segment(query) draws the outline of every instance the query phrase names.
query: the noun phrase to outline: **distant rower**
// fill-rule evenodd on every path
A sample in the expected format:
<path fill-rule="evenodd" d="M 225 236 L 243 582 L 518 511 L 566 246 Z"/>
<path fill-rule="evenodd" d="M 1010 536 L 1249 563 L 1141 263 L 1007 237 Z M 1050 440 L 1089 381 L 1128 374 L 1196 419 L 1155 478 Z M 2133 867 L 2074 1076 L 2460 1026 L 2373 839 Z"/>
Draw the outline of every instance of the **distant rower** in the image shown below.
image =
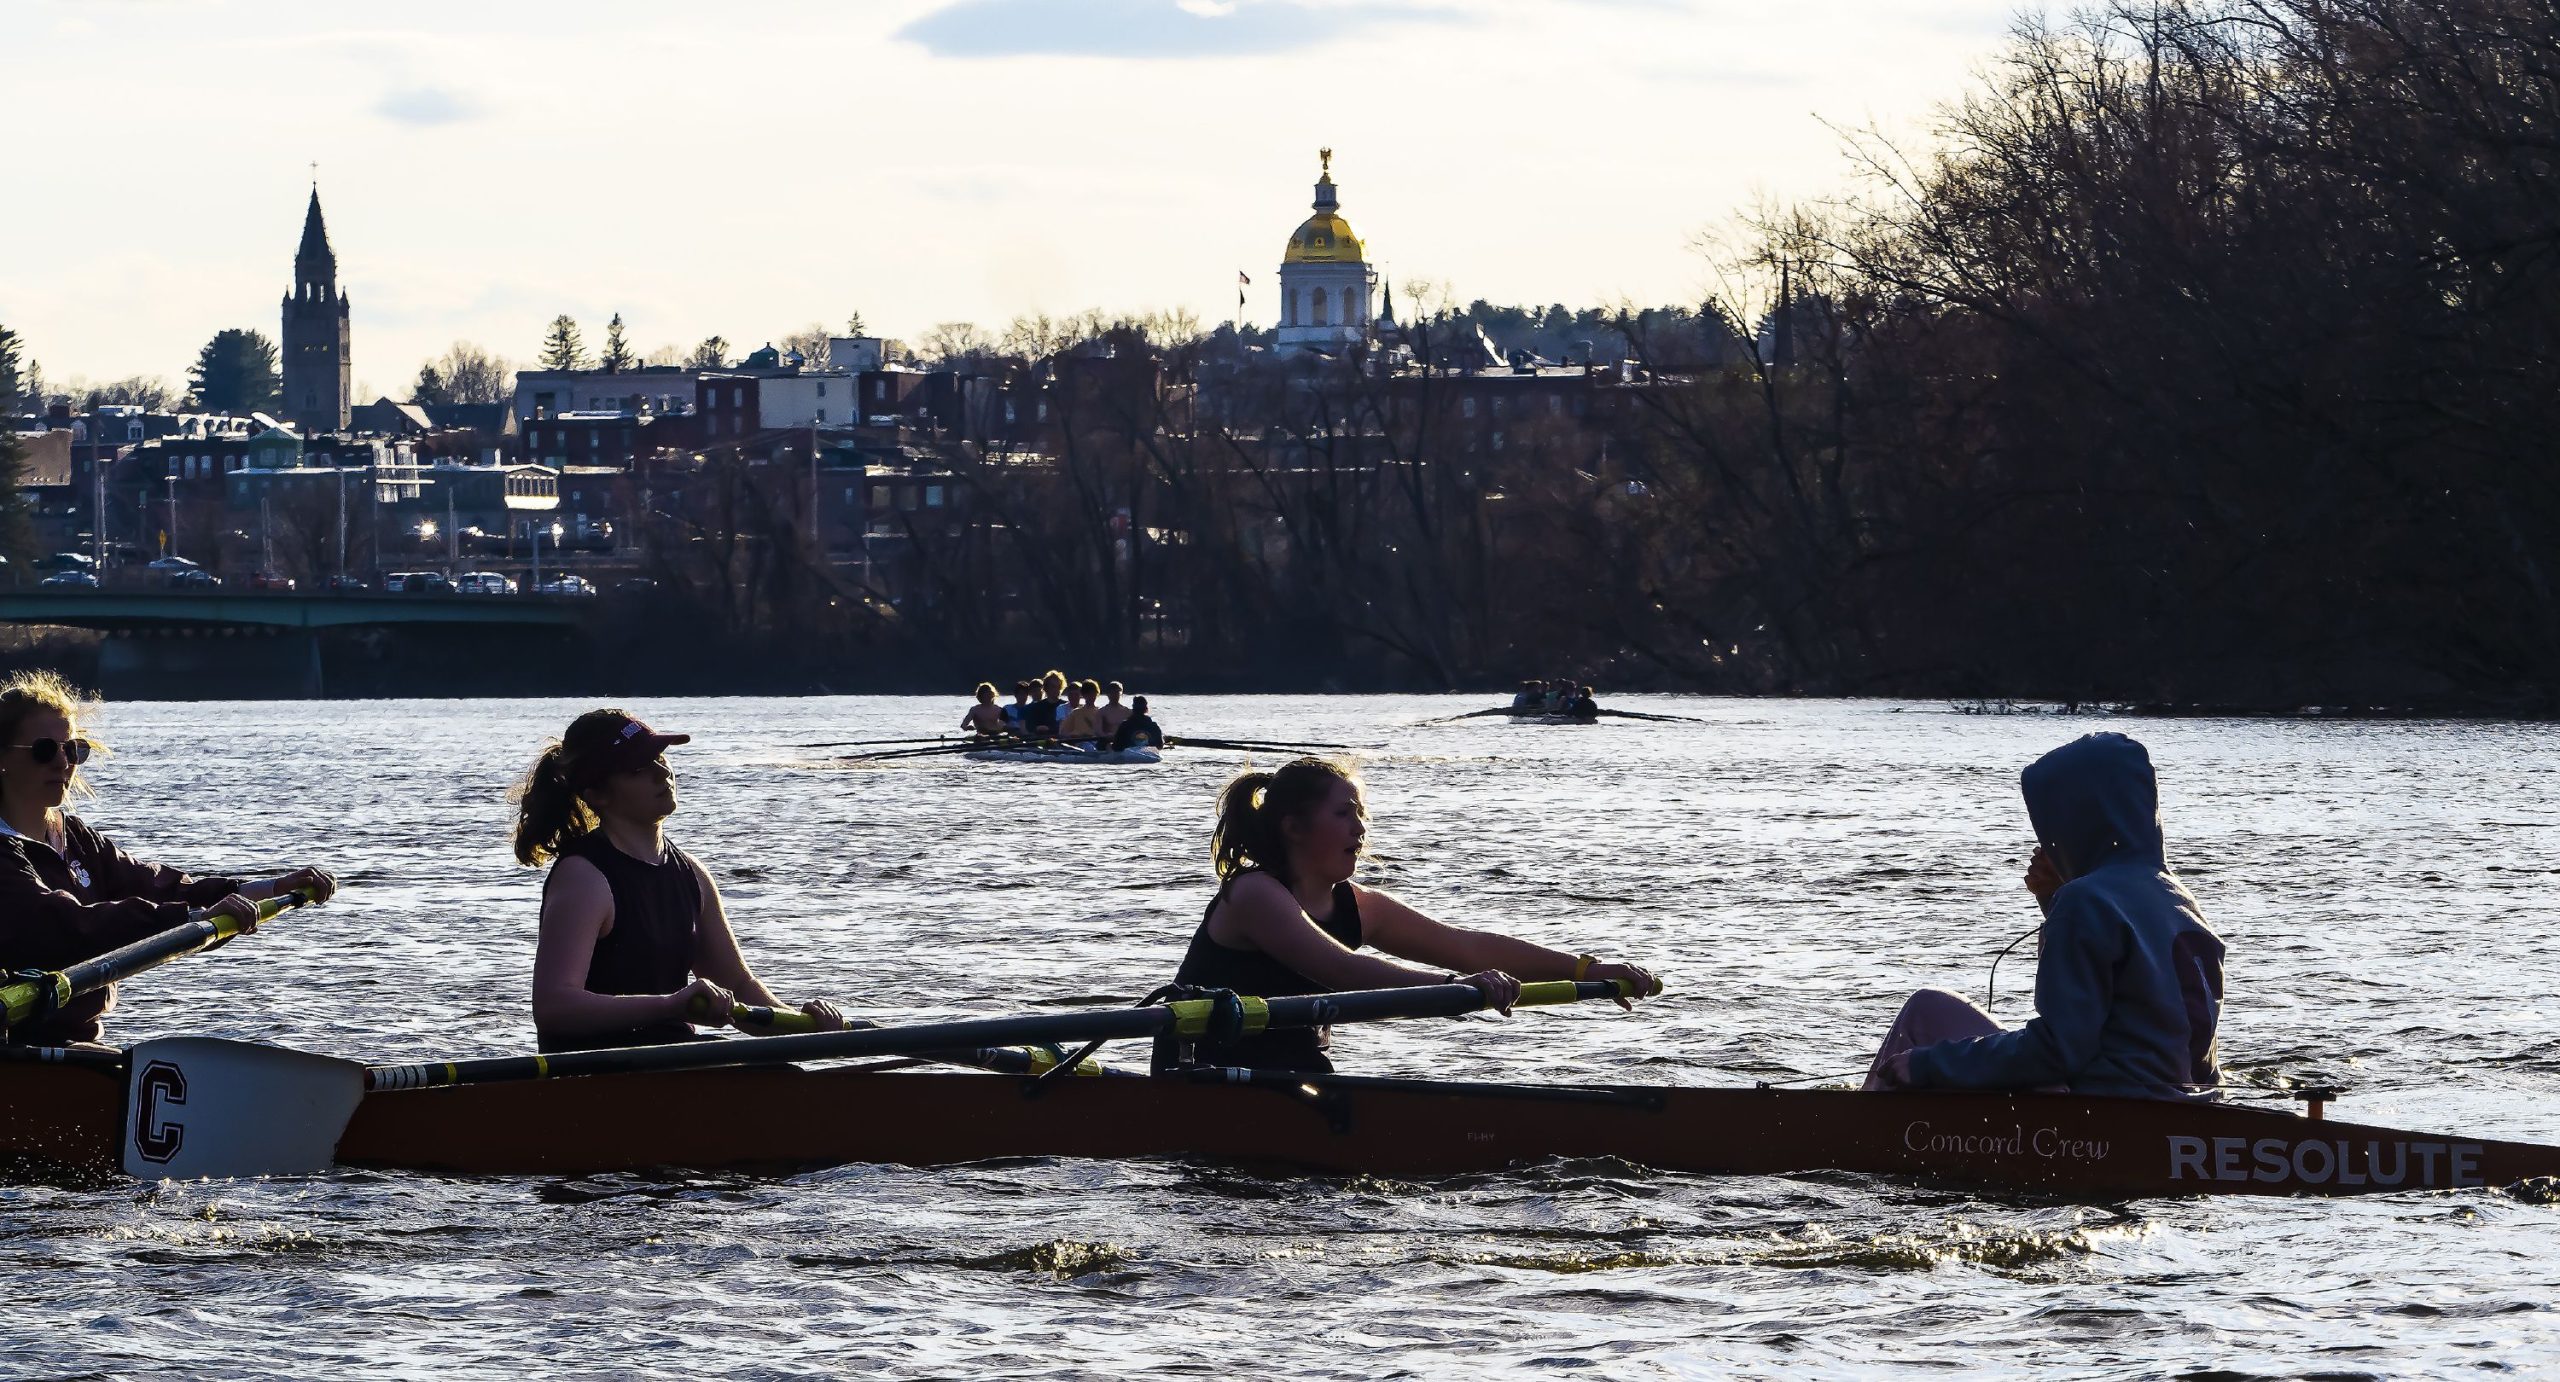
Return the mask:
<path fill-rule="evenodd" d="M 985 737 L 1001 736 L 1008 732 L 1006 717 L 997 703 L 995 686 L 983 681 L 974 690 L 975 703 L 965 715 L 961 729 Z"/>
<path fill-rule="evenodd" d="M 256 929 L 256 902 L 299 889 L 324 902 L 336 891 L 331 873 L 307 866 L 266 880 L 202 877 L 133 859 L 79 818 L 62 809 L 69 792 L 86 786 L 81 770 L 95 748 L 77 723 L 89 703 L 64 680 L 51 672 L 21 672 L 0 683 L 0 972 L 61 969 L 185 923 L 192 907 L 242 919 L 244 932 Z M 53 1046 L 99 1039 L 102 1014 L 114 1007 L 115 989 L 111 986 L 74 999 L 50 1015 L 7 1032 L 8 1044 Z"/>
<path fill-rule="evenodd" d="M 1102 691 L 1097 681 L 1085 680 L 1071 687 L 1071 706 L 1061 722 L 1057 737 L 1061 740 L 1072 743 L 1087 743 L 1101 739 L 1106 733 L 1102 718 L 1094 703 Z"/>
<path fill-rule="evenodd" d="M 1110 746 L 1115 750 L 1125 750 L 1137 747 L 1164 747 L 1164 736 L 1160 728 L 1150 715 L 1148 698 L 1143 695 L 1134 698 L 1130 714 L 1126 715 L 1113 735 Z"/>
<path fill-rule="evenodd" d="M 1301 757 L 1272 772 L 1245 772 L 1223 791 L 1212 848 L 1220 885 L 1177 972 L 1176 981 L 1266 998 L 1343 990 L 1465 983 L 1482 990 L 1490 1004 L 1507 1014 L 1523 980 L 1630 980 L 1641 994 L 1659 989 L 1649 974 L 1634 966 L 1560 952 L 1511 937 L 1439 923 L 1387 893 L 1351 881 L 1368 827 L 1360 787 L 1348 769 L 1329 760 Z M 1222 1045 L 1205 1042 L 1197 1052 L 1202 1063 L 1287 1071 L 1330 1072 L 1325 1033 L 1303 1029 L 1262 1033 Z M 1402 958 L 1412 965 L 1361 952 L 1366 948 Z"/>
<path fill-rule="evenodd" d="M 582 714 L 536 761 L 519 789 L 514 854 L 527 867 L 554 860 L 545 884 L 534 970 L 533 1013 L 543 1051 L 656 1044 L 693 1039 L 693 1024 L 729 1026 L 733 1001 L 782 1007 L 742 957 L 714 882 L 698 862 L 663 838 L 661 824 L 677 807 L 674 777 L 662 754 L 691 736 L 660 734 L 621 710 L 601 709 Z M 800 1006 L 824 1031 L 843 1028 L 843 1014 L 831 1003 L 816 999 Z"/>
<path fill-rule="evenodd" d="M 2033 996 L 2038 1015 L 2012 1032 L 1954 993 L 1922 989 L 1906 1003 L 1877 1054 L 1867 1088 L 2066 1089 L 2074 1093 L 2167 1096 L 2220 1084 L 2217 1043 L 2225 948 L 2167 864 L 2153 767 L 2142 744 L 2118 733 L 2086 735 L 2043 756 L 2022 773 L 2022 790 L 2039 843 L 2024 882 L 2045 914 Z"/>

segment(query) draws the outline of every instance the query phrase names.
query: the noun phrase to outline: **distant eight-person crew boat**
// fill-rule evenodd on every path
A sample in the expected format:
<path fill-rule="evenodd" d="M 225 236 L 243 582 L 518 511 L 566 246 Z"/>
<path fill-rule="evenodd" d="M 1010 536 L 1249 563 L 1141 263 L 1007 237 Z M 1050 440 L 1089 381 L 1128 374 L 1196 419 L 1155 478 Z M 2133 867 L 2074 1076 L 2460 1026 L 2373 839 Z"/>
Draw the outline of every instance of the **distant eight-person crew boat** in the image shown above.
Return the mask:
<path fill-rule="evenodd" d="M 131 860 L 61 808 L 91 754 L 82 701 L 56 679 L 22 676 L 0 686 L 0 940 L 14 974 L 0 986 L 0 1163 L 19 1176 L 306 1175 L 344 1166 L 470 1174 L 589 1173 L 657 1167 L 785 1168 L 870 1160 L 924 1164 L 1024 1156 L 1182 1156 L 1351 1173 L 1481 1172 L 1547 1157 L 1615 1157 L 1674 1171 L 1732 1175 L 1847 1170 L 2097 1198 L 2189 1193 L 2338 1194 L 2493 1185 L 2560 1176 L 2560 1148 L 2354 1125 L 2324 1117 L 2331 1090 L 2304 1090 L 2308 1115 L 2230 1102 L 2219 1087 L 2224 948 L 2166 862 L 2150 756 L 2123 735 L 2089 735 L 2037 759 L 2021 780 L 2037 848 L 2026 882 L 2043 915 L 2033 1021 L 2009 1031 L 1953 996 L 1924 992 L 1903 1007 L 1858 1089 L 1686 1088 L 1589 1080 L 1536 1084 L 1336 1074 L 1327 1032 L 1357 1023 L 1612 1000 L 1628 1010 L 1663 987 L 1646 967 L 1440 920 L 1357 878 L 1369 827 L 1360 781 L 1344 763 L 1309 757 L 1233 777 L 1220 796 L 1209 852 L 1219 883 L 1170 982 L 1135 1004 L 873 1028 L 819 998 L 785 1007 L 748 966 L 707 866 L 665 838 L 677 798 L 665 751 L 688 742 L 613 709 L 588 712 L 536 757 L 517 794 L 516 857 L 546 863 L 530 1010 L 541 1050 L 497 1057 L 368 1064 L 248 1042 L 177 1036 L 118 1050 L 95 1042 L 114 984 L 250 931 L 282 907 L 330 901 L 337 882 L 314 866 L 263 879 L 197 878 Z M 1042 677 L 1039 714 L 1101 712 L 1099 692 Z M 1113 1040 L 1147 1052 L 1135 1066 L 1106 1059 Z M 1136 697 L 1113 733 L 1152 722 Z"/>

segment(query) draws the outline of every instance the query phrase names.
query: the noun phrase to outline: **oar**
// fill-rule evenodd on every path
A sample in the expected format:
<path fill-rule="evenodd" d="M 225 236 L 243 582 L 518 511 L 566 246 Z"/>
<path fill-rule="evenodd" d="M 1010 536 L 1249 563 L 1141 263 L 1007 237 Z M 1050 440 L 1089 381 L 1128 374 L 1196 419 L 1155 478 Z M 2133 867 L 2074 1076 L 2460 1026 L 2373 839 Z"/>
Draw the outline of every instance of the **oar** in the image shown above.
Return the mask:
<path fill-rule="evenodd" d="M 1177 1000 L 1166 1005 L 639 1047 L 368 1067 L 272 1046 L 199 1038 L 174 1038 L 140 1044 L 128 1055 L 133 1075 L 125 1125 L 124 1165 L 136 1176 L 185 1178 L 319 1173 L 332 1166 L 338 1138 L 367 1092 L 610 1074 L 768 1065 L 1116 1039 L 1148 1039 L 1167 1032 L 1187 1036 L 1242 1036 L 1267 1031 L 1411 1017 L 1459 1016 L 1485 1008 L 1485 994 L 1469 984 L 1445 985 L 1293 997 Z M 1520 1007 L 1635 995 L 1629 982 L 1557 981 L 1521 985 Z"/>
<path fill-rule="evenodd" d="M 939 744 L 929 747 L 888 750 L 860 755 L 845 756 L 841 761 L 851 762 L 884 761 L 942 755 L 955 755 L 986 748 L 1018 747 L 1029 741 L 1008 736 L 980 740 Z"/>
<path fill-rule="evenodd" d="M 1064 1053 L 1044 1047 L 1036 1046 L 929 1052 L 917 1058 L 919 1063 L 931 1062 L 962 1065 L 1004 1073 L 1042 1074 L 1062 1063 Z M 799 1034 L 819 1031 L 814 1018 L 805 1012 L 737 1002 L 731 1006 L 730 1023 L 742 1029 L 752 1026 L 773 1034 Z M 1120 1073 L 1088 1059 L 1080 1064 L 1075 1072 L 1079 1076 Z M 691 1010 L 695 1021 L 701 1021 L 706 1006 L 697 1000 Z M 875 1024 L 849 1022 L 848 1030 L 876 1030 Z"/>
<path fill-rule="evenodd" d="M 1355 746 L 1332 744 L 1259 742 L 1241 741 L 1183 736 L 1167 736 L 1165 743 L 1167 747 L 1180 747 L 1252 752 L 1349 751 Z"/>
<path fill-rule="evenodd" d="M 1538 711 L 1509 707 L 1495 707 L 1416 723 L 1415 728 L 1453 723 L 1464 720 L 1495 715 L 1510 715 L 1543 713 Z"/>
<path fill-rule="evenodd" d="M 0 987 L 0 1030 L 13 1029 L 61 1008 L 73 999 L 240 934 L 246 924 L 234 916 L 197 909 L 183 924 L 59 971 L 42 972 Z M 292 891 L 257 904 L 260 923 L 311 900 L 308 892 Z"/>
<path fill-rule="evenodd" d="M 935 744 L 950 741 L 953 736 L 947 735 L 922 737 L 883 739 L 859 741 L 836 741 L 798 745 L 802 749 L 820 749 L 846 747 L 869 747 L 891 745 Z"/>
<path fill-rule="evenodd" d="M 1600 716 L 1653 722 L 1707 724 L 1715 722 L 1699 718 L 1605 709 L 1597 709 L 1594 713 Z"/>

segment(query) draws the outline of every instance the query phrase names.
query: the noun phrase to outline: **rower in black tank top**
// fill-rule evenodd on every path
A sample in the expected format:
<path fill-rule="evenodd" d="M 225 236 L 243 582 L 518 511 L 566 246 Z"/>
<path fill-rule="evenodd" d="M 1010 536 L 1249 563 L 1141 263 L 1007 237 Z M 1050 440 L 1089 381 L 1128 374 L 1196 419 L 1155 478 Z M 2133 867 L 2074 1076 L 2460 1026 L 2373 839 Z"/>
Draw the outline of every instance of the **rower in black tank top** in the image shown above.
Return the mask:
<path fill-rule="evenodd" d="M 1208 922 L 1236 880 L 1231 878 L 1223 885 L 1207 909 L 1176 974 L 1176 983 L 1231 990 L 1240 995 L 1269 998 L 1322 993 L 1330 990 L 1262 952 L 1237 949 L 1218 942 L 1209 935 Z M 1325 1053 L 1327 1030 L 1302 1028 L 1253 1034 L 1231 1043 L 1200 1042 L 1196 1053 L 1203 1064 L 1307 1073 L 1331 1073 L 1333 1068 Z M 1309 917 L 1326 933 L 1350 950 L 1362 947 L 1362 929 L 1354 886 L 1347 880 L 1335 886 L 1328 915 Z"/>
<path fill-rule="evenodd" d="M 694 860 L 670 843 L 659 863 L 643 862 L 613 846 L 599 830 L 563 846 L 559 857 L 584 859 L 605 877 L 614 903 L 611 929 L 597 939 L 584 986 L 590 992 L 616 995 L 663 994 L 682 989 L 692 980 L 698 922 L 704 902 Z M 668 1021 L 625 1030 L 568 1036 L 540 1035 L 539 1049 L 545 1052 L 682 1042 L 697 1037 L 690 1023 Z"/>

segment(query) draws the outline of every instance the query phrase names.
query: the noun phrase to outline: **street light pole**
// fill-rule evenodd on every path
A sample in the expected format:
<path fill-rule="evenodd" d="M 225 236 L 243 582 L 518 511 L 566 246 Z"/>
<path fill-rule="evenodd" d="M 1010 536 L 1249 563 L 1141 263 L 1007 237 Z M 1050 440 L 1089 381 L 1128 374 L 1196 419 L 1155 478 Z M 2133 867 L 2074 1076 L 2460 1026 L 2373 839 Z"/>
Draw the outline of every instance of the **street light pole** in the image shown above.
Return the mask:
<path fill-rule="evenodd" d="M 166 556 L 175 558 L 178 554 L 178 515 L 175 489 L 177 476 L 173 468 L 166 477 L 168 488 L 168 525 L 164 540 Z"/>

